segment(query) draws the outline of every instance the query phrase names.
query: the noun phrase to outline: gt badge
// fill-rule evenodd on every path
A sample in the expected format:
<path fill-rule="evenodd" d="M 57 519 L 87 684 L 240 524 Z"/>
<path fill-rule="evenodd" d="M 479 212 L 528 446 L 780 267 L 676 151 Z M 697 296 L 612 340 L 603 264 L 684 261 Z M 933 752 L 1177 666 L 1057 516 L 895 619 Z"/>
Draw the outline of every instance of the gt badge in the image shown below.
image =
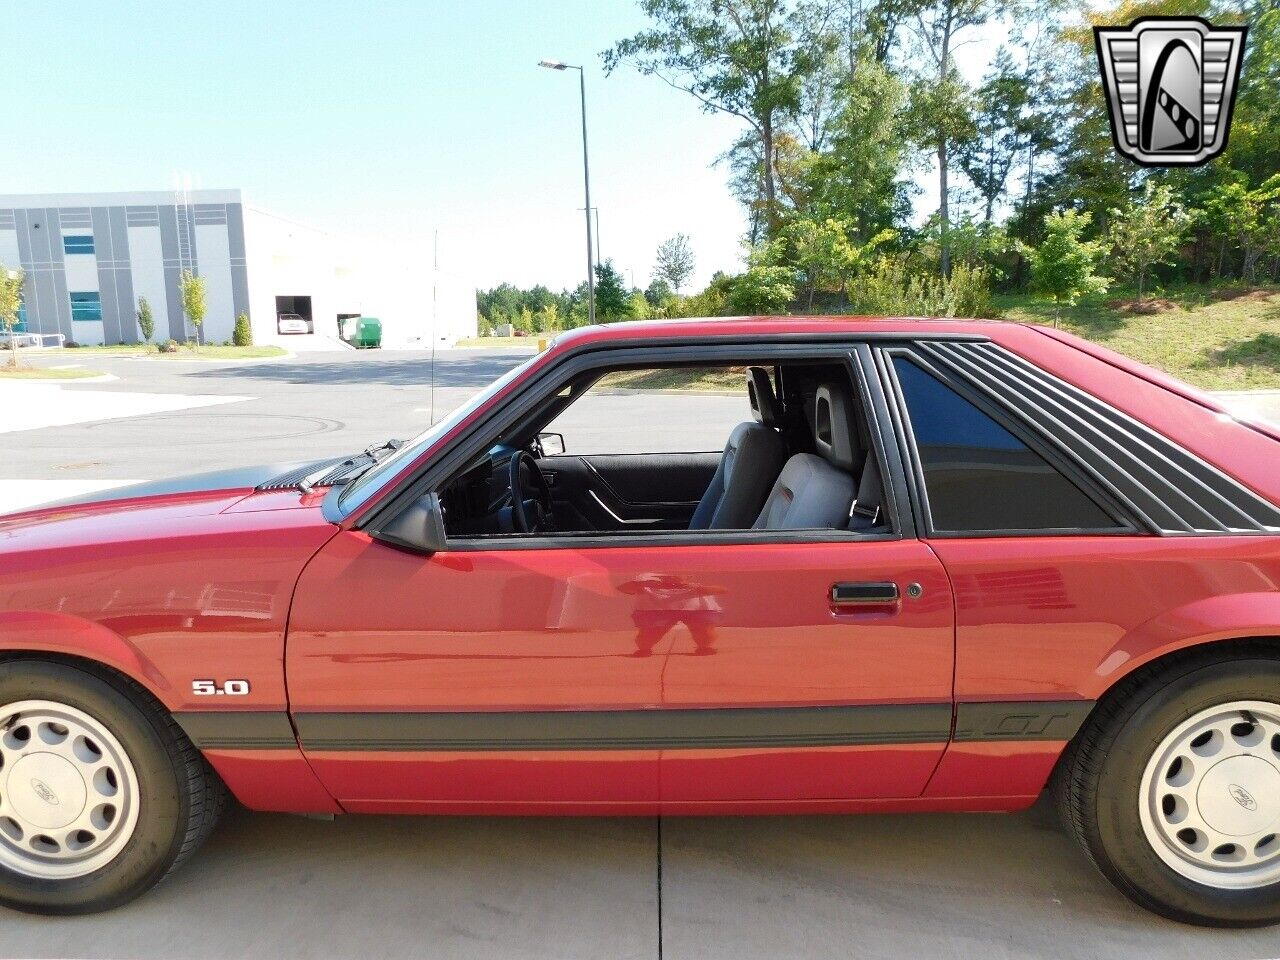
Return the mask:
<path fill-rule="evenodd" d="M 1094 33 L 1114 142 L 1119 153 L 1144 166 L 1198 166 L 1221 154 L 1226 146 L 1247 28 L 1243 26 L 1215 27 L 1199 17 L 1141 17 L 1126 28 L 1096 27 Z"/>

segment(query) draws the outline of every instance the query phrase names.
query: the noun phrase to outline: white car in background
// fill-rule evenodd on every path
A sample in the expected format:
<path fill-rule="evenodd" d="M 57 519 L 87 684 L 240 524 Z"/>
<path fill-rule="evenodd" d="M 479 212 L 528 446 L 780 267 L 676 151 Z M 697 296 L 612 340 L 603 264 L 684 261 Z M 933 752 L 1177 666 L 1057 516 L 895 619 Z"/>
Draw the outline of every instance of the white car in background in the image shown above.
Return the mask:
<path fill-rule="evenodd" d="M 282 335 L 291 334 L 310 334 L 312 330 L 310 322 L 298 314 L 294 313 L 279 313 L 277 320 L 278 333 Z"/>

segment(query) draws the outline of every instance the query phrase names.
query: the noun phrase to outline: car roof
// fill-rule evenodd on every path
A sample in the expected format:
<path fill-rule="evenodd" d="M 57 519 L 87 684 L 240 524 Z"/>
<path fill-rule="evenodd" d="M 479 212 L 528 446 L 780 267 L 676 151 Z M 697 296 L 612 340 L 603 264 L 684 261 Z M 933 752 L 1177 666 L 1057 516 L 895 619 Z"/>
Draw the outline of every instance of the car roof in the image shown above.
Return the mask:
<path fill-rule="evenodd" d="M 579 347 L 591 342 L 618 340 L 700 338 L 709 336 L 750 338 L 755 336 L 829 334 L 862 334 L 866 333 L 916 335 L 923 333 L 947 335 L 991 335 L 993 328 L 1011 326 L 1005 321 L 846 316 L 742 316 L 737 317 L 631 321 L 577 328 L 555 337 L 556 348 Z"/>

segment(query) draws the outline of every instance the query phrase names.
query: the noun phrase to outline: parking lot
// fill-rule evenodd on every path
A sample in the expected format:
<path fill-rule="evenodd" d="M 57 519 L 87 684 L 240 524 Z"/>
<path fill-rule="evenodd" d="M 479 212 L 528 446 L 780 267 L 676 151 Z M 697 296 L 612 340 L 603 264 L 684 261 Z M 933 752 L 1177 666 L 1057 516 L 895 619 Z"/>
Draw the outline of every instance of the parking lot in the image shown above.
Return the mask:
<path fill-rule="evenodd" d="M 771 818 L 549 819 L 341 817 L 332 822 L 236 811 L 191 864 L 136 903 L 108 915 L 57 920 L 6 913 L 0 920 L 0 955 L 39 957 L 407 957 L 774 958 L 795 956 L 1044 958 L 1149 957 L 1231 960 L 1280 956 L 1280 931 L 1210 931 L 1166 922 L 1129 904 L 1095 872 L 1042 805 L 1022 814 Z M 39 388 L 56 417 L 42 414 L 28 385 L 6 385 L 8 414 L 0 432 L 0 510 L 97 487 L 228 466 L 342 454 L 390 437 L 410 435 L 472 394 L 528 354 L 452 350 L 437 357 L 433 397 L 429 355 L 416 353 L 323 353 L 243 364 L 95 357 L 83 361 L 117 380 Z M 645 430 L 687 430 L 662 413 L 680 399 L 656 393 Z M 1233 400 L 1263 413 L 1275 412 L 1275 397 Z"/>

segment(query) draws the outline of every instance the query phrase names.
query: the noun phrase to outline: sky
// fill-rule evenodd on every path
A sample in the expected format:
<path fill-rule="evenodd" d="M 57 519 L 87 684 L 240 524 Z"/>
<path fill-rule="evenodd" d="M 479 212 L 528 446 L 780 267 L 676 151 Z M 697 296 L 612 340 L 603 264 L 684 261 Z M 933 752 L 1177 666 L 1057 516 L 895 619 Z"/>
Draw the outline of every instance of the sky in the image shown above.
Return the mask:
<path fill-rule="evenodd" d="M 606 78 L 599 53 L 646 25 L 635 0 L 424 0 L 420 2 L 150 2 L 40 3 L 0 0 L 11 35 L 0 64 L 7 147 L 0 155 L 0 194 L 169 189 L 188 176 L 197 189 L 241 188 L 249 203 L 318 227 L 429 251 L 438 230 L 440 267 L 487 288 L 501 282 L 571 289 L 586 275 L 578 74 L 538 68 L 543 58 L 586 65 L 592 204 L 599 209 L 599 250 L 635 285 L 647 285 L 657 244 L 680 231 L 689 236 L 697 258 L 695 288 L 717 271 L 740 269 L 745 218 L 727 188 L 728 170 L 715 162 L 742 128 L 736 119 L 703 113 L 693 98 L 625 66 Z M 977 79 L 1002 34 L 993 27 L 959 53 L 961 69 Z M 936 208 L 937 191 L 922 171 L 918 214 Z"/>

